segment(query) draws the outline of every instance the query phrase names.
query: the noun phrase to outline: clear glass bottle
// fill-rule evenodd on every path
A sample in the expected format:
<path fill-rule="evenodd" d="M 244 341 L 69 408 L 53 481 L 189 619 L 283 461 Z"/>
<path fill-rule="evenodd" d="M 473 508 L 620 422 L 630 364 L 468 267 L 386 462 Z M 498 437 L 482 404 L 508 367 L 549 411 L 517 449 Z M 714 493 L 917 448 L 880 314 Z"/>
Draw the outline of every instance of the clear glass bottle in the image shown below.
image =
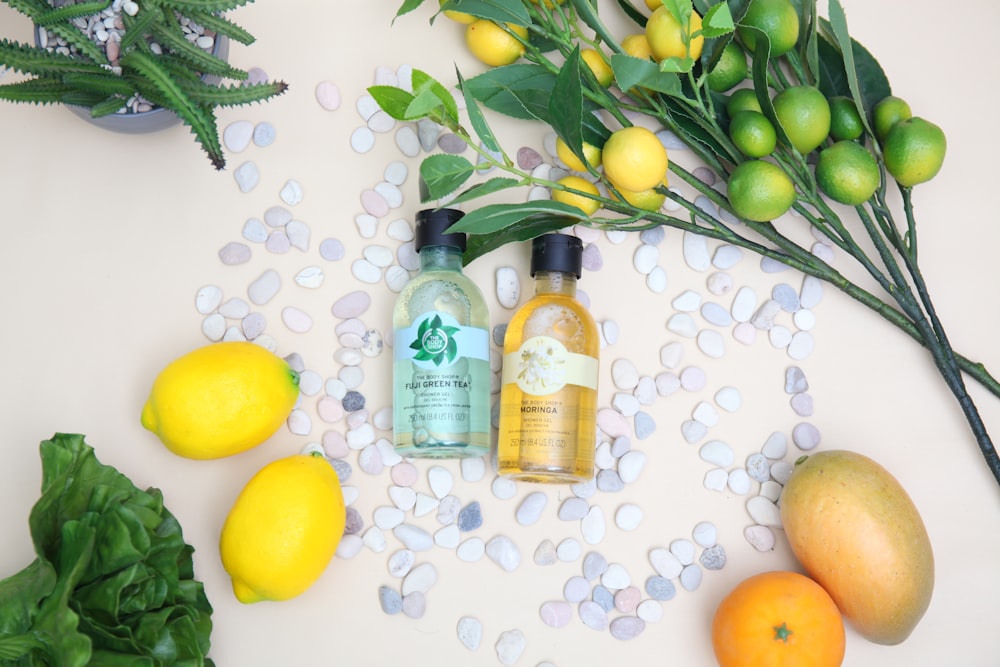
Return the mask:
<path fill-rule="evenodd" d="M 531 273 L 534 280 L 534 296 L 516 312 L 509 324 L 505 335 L 500 404 L 498 446 L 498 474 L 525 481 L 575 483 L 593 479 L 596 436 L 596 409 L 600 342 L 595 320 L 576 298 L 576 288 L 582 265 L 582 243 L 578 237 L 561 234 L 547 234 L 532 240 Z"/>
<path fill-rule="evenodd" d="M 462 258 L 466 243 L 465 234 L 444 232 L 464 215 L 456 209 L 419 210 L 416 218 L 415 245 L 420 257 L 420 271 L 399 293 L 393 312 L 394 345 L 393 388 L 394 445 L 398 453 L 408 457 L 441 458 L 480 456 L 490 453 L 490 421 L 489 314 L 482 292 L 462 271 Z"/>

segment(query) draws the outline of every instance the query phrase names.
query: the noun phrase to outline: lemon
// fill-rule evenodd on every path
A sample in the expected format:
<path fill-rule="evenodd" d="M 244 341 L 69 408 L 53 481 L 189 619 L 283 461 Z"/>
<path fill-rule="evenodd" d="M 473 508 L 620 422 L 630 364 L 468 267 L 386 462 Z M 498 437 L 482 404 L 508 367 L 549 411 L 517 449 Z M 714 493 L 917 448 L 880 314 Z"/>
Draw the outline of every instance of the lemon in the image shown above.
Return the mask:
<path fill-rule="evenodd" d="M 898 122 L 912 117 L 912 112 L 908 103 L 901 98 L 890 95 L 879 101 L 872 110 L 873 129 L 877 138 L 880 142 L 884 141 L 892 127 Z"/>
<path fill-rule="evenodd" d="M 497 67 L 511 64 L 523 55 L 525 49 L 524 44 L 497 24 L 487 19 L 478 19 L 467 25 L 466 30 L 466 44 L 471 53 L 478 59 L 485 64 L 493 67 Z M 526 27 L 507 24 L 507 28 L 522 39 L 527 41 L 528 31 Z"/>
<path fill-rule="evenodd" d="M 662 0 L 645 0 L 645 3 L 648 9 L 653 10 L 657 9 L 658 7 L 662 6 Z"/>
<path fill-rule="evenodd" d="M 727 113 L 731 119 L 740 111 L 745 110 L 750 110 L 758 112 L 762 112 L 762 108 L 753 88 L 741 88 L 734 91 L 727 100 L 726 105 Z"/>
<path fill-rule="evenodd" d="M 602 157 L 605 175 L 616 187 L 635 192 L 647 190 L 661 183 L 665 176 L 669 164 L 666 150 L 659 138 L 649 129 L 639 126 L 631 126 L 613 132 L 603 147 Z"/>
<path fill-rule="evenodd" d="M 580 55 L 582 60 L 589 68 L 600 85 L 607 88 L 613 82 L 613 71 L 606 58 L 602 53 L 591 48 L 581 50 Z"/>
<path fill-rule="evenodd" d="M 798 12 L 789 0 L 752 0 L 740 22 L 737 31 L 740 37 L 752 52 L 755 48 L 757 33 L 745 26 L 757 28 L 766 34 L 770 43 L 770 57 L 775 58 L 788 52 L 795 46 L 799 35 L 799 17 Z"/>
<path fill-rule="evenodd" d="M 473 15 L 455 10 L 444 10 L 442 13 L 448 18 L 458 23 L 467 25 L 478 19 Z M 446 0 L 439 0 L 439 5 L 443 5 Z"/>
<path fill-rule="evenodd" d="M 922 118 L 915 116 L 895 123 L 889 131 L 883 146 L 883 155 L 886 169 L 901 186 L 910 187 L 928 181 L 938 173 L 943 164 L 947 145 L 945 134 L 940 127 Z"/>
<path fill-rule="evenodd" d="M 580 158 L 570 150 L 569 146 L 563 141 L 561 137 L 556 137 L 556 144 L 557 157 L 571 170 L 579 172 L 587 172 L 588 168 Z M 583 146 L 584 156 L 591 167 L 596 168 L 601 164 L 602 158 L 602 153 L 601 149 L 584 141 Z"/>
<path fill-rule="evenodd" d="M 653 57 L 659 61 L 672 57 L 679 58 L 690 57 L 695 60 L 699 58 L 703 49 L 704 37 L 700 35 L 692 38 L 691 35 L 702 29 L 702 18 L 698 13 L 692 10 L 686 30 L 682 30 L 680 23 L 664 5 L 653 11 L 646 24 L 646 34 Z"/>
<path fill-rule="evenodd" d="M 783 215 L 796 200 L 795 186 L 789 176 L 778 166 L 770 162 L 755 159 L 746 161 L 738 165 L 731 174 L 728 186 L 728 196 L 734 212 L 744 219 L 760 222 L 770 221 Z"/>
<path fill-rule="evenodd" d="M 224 523 L 220 538 L 220 553 L 223 566 L 231 578 L 234 594 L 243 603 L 287 600 L 303 593 L 317 580 L 331 561 L 344 532 L 346 515 L 342 491 L 336 472 L 324 456 L 316 454 L 298 454 L 273 461 L 258 471 L 244 487 L 235 501 Z"/>
<path fill-rule="evenodd" d="M 862 120 L 853 99 L 845 96 L 836 96 L 829 99 L 831 114 L 830 136 L 836 141 L 845 140 L 852 140 L 860 138 L 864 131 Z"/>
<path fill-rule="evenodd" d="M 820 145 L 830 133 L 831 119 L 830 105 L 823 93 L 813 86 L 803 85 L 789 87 L 778 93 L 773 100 L 775 113 L 792 145 L 804 156 Z"/>
<path fill-rule="evenodd" d="M 707 83 L 710 89 L 716 92 L 726 92 L 746 79 L 748 72 L 746 56 L 742 48 L 731 40 L 724 48 L 721 56 L 715 66 L 707 76 Z"/>
<path fill-rule="evenodd" d="M 735 146 L 746 156 L 756 158 L 763 157 L 772 153 L 776 147 L 777 136 L 774 127 L 764 114 L 753 110 L 744 110 L 737 113 L 730 118 L 729 133 Z"/>
<path fill-rule="evenodd" d="M 862 145 L 850 140 L 842 140 L 820 151 L 815 170 L 817 183 L 821 190 L 831 199 L 842 204 L 857 206 L 872 197 L 881 180 L 879 167 L 873 155 Z"/>
<path fill-rule="evenodd" d="M 652 56 L 649 42 L 645 33 L 634 33 L 628 35 L 622 39 L 621 44 L 622 50 L 628 55 L 644 60 L 649 60 Z"/>
<path fill-rule="evenodd" d="M 596 212 L 600 207 L 600 202 L 589 197 L 562 189 L 553 189 L 552 200 L 574 206 L 589 216 Z M 582 177 L 569 175 L 556 182 L 561 186 L 596 196 L 600 193 L 595 185 Z"/>
<path fill-rule="evenodd" d="M 614 198 L 619 200 L 623 200 L 632 206 L 638 209 L 648 211 L 658 211 L 662 206 L 667 196 L 655 187 L 645 190 L 636 192 L 617 188 L 617 194 L 611 193 Z M 666 176 L 660 186 L 664 188 L 668 187 L 668 181 Z"/>
<path fill-rule="evenodd" d="M 298 376 L 283 359 L 253 342 L 219 342 L 197 349 L 169 363 L 155 379 L 141 415 L 141 425 L 157 435 L 166 447 L 176 454 L 193 459 L 215 459 L 242 452 L 267 440 L 286 420 L 299 395 Z"/>

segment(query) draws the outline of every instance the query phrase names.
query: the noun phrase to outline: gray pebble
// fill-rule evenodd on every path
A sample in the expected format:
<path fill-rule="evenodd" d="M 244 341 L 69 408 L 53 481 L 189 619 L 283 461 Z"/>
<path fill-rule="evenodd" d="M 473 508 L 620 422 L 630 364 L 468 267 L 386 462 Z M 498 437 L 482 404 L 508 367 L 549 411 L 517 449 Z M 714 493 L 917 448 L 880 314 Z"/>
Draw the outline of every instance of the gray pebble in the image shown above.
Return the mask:
<path fill-rule="evenodd" d="M 639 238 L 642 243 L 656 246 L 663 241 L 665 237 L 665 230 L 663 226 L 657 226 L 640 232 Z"/>
<path fill-rule="evenodd" d="M 618 492 L 623 490 L 625 485 L 617 471 L 613 469 L 605 469 L 598 472 L 596 477 L 598 489 L 604 492 Z"/>
<path fill-rule="evenodd" d="M 342 484 L 347 482 L 352 475 L 353 469 L 350 463 L 342 459 L 332 459 L 331 463 L 338 477 L 338 481 Z"/>
<path fill-rule="evenodd" d="M 333 238 L 326 238 L 320 243 L 319 250 L 321 257 L 329 261 L 339 261 L 345 256 L 346 250 L 343 244 L 340 240 Z"/>
<path fill-rule="evenodd" d="M 270 252 L 277 254 L 283 254 L 288 252 L 292 246 L 289 238 L 284 229 L 279 229 L 271 232 L 265 242 L 265 248 Z"/>
<path fill-rule="evenodd" d="M 530 147 L 520 147 L 517 152 L 516 157 L 519 168 L 526 170 L 531 170 L 539 166 L 543 161 L 542 156 L 534 149 Z"/>
<path fill-rule="evenodd" d="M 458 517 L 458 526 L 460 531 L 467 532 L 477 529 L 483 525 L 483 520 L 481 506 L 478 501 L 472 501 L 460 510 Z"/>
<path fill-rule="evenodd" d="M 267 239 L 268 230 L 262 221 L 256 218 L 248 218 L 245 223 L 242 230 L 242 237 L 248 241 L 256 243 L 262 243 Z"/>
<path fill-rule="evenodd" d="M 614 596 L 612 592 L 602 585 L 598 584 L 593 587 L 592 597 L 593 601 L 599 605 L 605 612 L 609 612 L 614 609 Z"/>
<path fill-rule="evenodd" d="M 611 635 L 617 639 L 625 641 L 633 639 L 641 634 L 645 630 L 646 622 L 637 617 L 631 616 L 620 616 L 611 621 L 609 628 Z"/>
<path fill-rule="evenodd" d="M 703 567 L 709 570 L 717 570 L 721 569 L 725 566 L 727 559 L 725 551 L 722 545 L 717 544 L 705 549 L 699 557 L 699 561 Z"/>
<path fill-rule="evenodd" d="M 360 393 L 350 389 L 344 396 L 341 402 L 345 411 L 350 412 L 355 412 L 364 409 L 365 403 L 365 397 Z"/>
<path fill-rule="evenodd" d="M 814 410 L 813 399 L 810 394 L 802 392 L 794 394 L 790 400 L 790 404 L 793 410 L 797 415 L 805 417 L 812 415 Z"/>
<path fill-rule="evenodd" d="M 634 417 L 634 424 L 635 436 L 640 440 L 644 440 L 653 434 L 656 429 L 656 425 L 655 421 L 651 415 L 643 411 L 638 411 Z"/>
<path fill-rule="evenodd" d="M 280 289 L 281 285 L 280 275 L 273 269 L 268 269 L 250 284 L 247 291 L 250 301 L 257 305 L 263 305 L 270 301 L 277 293 Z"/>
<path fill-rule="evenodd" d="M 353 507 L 346 507 L 346 513 L 344 534 L 358 534 L 364 529 L 364 519 L 359 511 Z"/>
<path fill-rule="evenodd" d="M 685 590 L 694 591 L 700 586 L 703 576 L 701 567 L 695 564 L 691 564 L 684 567 L 681 572 L 679 577 L 681 585 Z"/>
<path fill-rule="evenodd" d="M 781 283 L 774 286 L 772 290 L 772 298 L 779 303 L 784 311 L 793 313 L 800 308 L 800 300 L 797 291 L 792 287 L 785 283 Z"/>
<path fill-rule="evenodd" d="M 399 592 L 388 586 L 380 586 L 378 590 L 379 599 L 382 610 L 387 614 L 394 615 L 403 610 L 403 599 Z"/>
<path fill-rule="evenodd" d="M 601 254 L 600 249 L 596 244 L 587 244 L 583 250 L 582 255 L 582 268 L 588 271 L 599 271 L 603 266 L 603 258 Z"/>
<path fill-rule="evenodd" d="M 245 244 L 237 242 L 230 242 L 220 249 L 218 255 L 223 264 L 228 265 L 236 265 L 248 262 L 251 258 L 251 248 Z"/>
<path fill-rule="evenodd" d="M 701 308 L 701 314 L 704 319 L 711 324 L 722 327 L 726 327 L 733 323 L 732 317 L 728 309 L 715 302 L 705 302 Z"/>
<path fill-rule="evenodd" d="M 672 581 L 660 575 L 653 575 L 648 578 L 645 583 L 645 591 L 652 599 L 662 601 L 668 601 L 675 597 L 676 593 L 676 587 Z"/>
<path fill-rule="evenodd" d="M 588 580 L 592 580 L 597 579 L 603 575 L 608 569 L 608 562 L 604 556 L 598 552 L 591 551 L 586 554 L 583 563 L 583 576 Z"/>
<path fill-rule="evenodd" d="M 503 324 L 499 324 L 493 327 L 492 333 L 493 343 L 499 347 L 502 347 L 507 329 L 508 324 L 504 323 Z"/>
<path fill-rule="evenodd" d="M 589 509 L 588 503 L 584 499 L 573 496 L 566 498 L 560 506 L 558 512 L 558 519 L 565 521 L 576 521 L 581 520 L 587 513 Z"/>
<path fill-rule="evenodd" d="M 573 603 L 577 603 L 587 599 L 591 594 L 591 585 L 587 578 L 580 576 L 573 576 L 568 579 L 564 585 L 563 592 L 563 596 L 566 601 Z"/>
<path fill-rule="evenodd" d="M 467 148 L 466 142 L 460 137 L 453 133 L 443 133 L 438 139 L 437 143 L 439 148 L 446 153 L 457 154 L 463 153 Z"/>

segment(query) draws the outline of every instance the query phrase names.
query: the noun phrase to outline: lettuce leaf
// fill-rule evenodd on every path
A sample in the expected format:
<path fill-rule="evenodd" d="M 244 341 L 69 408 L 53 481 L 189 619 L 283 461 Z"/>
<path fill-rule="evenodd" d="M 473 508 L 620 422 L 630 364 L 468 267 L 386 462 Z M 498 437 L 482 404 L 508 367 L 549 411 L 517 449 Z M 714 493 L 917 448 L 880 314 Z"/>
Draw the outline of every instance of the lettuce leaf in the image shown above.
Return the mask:
<path fill-rule="evenodd" d="M 56 666 L 63 667 L 163 667 L 172 665 L 215 667 L 208 655 L 213 611 L 201 582 L 194 579 L 193 548 L 184 542 L 181 525 L 165 506 L 159 489 L 140 490 L 115 468 L 100 463 L 82 435 L 58 434 L 41 444 L 42 478 L 41 496 L 30 512 L 29 525 L 37 558 L 31 565 L 0 583 L 0 665 L 14 667 Z"/>

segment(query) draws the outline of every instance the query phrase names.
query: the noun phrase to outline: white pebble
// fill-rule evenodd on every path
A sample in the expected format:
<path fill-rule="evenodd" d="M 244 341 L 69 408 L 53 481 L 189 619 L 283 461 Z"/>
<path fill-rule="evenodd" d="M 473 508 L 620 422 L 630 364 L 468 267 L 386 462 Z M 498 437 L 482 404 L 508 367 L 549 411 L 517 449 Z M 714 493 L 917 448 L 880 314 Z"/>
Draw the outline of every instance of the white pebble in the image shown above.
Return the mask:
<path fill-rule="evenodd" d="M 744 286 L 737 291 L 730 309 L 731 314 L 734 320 L 738 322 L 748 322 L 753 315 L 757 305 L 757 298 L 756 294 L 752 288 Z"/>
<path fill-rule="evenodd" d="M 472 651 L 477 650 L 481 643 L 483 632 L 482 623 L 474 617 L 464 616 L 458 620 L 456 631 L 458 637 L 463 646 Z"/>
<path fill-rule="evenodd" d="M 820 443 L 821 439 L 820 433 L 816 426 L 810 423 L 799 423 L 793 428 L 792 435 L 793 441 L 798 448 L 802 450 L 807 451 L 814 449 Z"/>
<path fill-rule="evenodd" d="M 707 356 L 714 359 L 722 358 L 725 353 L 725 341 L 723 337 L 719 332 L 710 329 L 706 329 L 699 332 L 696 339 L 697 344 L 700 350 Z"/>
<path fill-rule="evenodd" d="M 760 552 L 770 551 L 774 549 L 776 542 L 775 536 L 773 532 L 769 527 L 761 525 L 754 525 L 744 528 L 744 536 L 747 542 L 755 549 Z"/>
<path fill-rule="evenodd" d="M 459 544 L 456 550 L 457 557 L 464 562 L 478 562 L 485 554 L 485 543 L 483 539 L 479 537 L 474 536 L 465 540 Z"/>
<path fill-rule="evenodd" d="M 517 272 L 512 266 L 501 266 L 496 269 L 495 276 L 495 288 L 498 301 L 504 308 L 513 309 L 518 303 L 520 296 L 520 284 Z"/>
<path fill-rule="evenodd" d="M 731 413 L 738 411 L 742 404 L 742 396 L 740 391 L 736 387 L 728 386 L 720 389 L 715 394 L 714 399 L 717 405 L 724 410 Z"/>
<path fill-rule="evenodd" d="M 783 458 L 787 451 L 787 436 L 781 432 L 773 432 L 767 439 L 760 452 L 765 455 L 768 459 L 775 460 L 779 460 Z"/>
<path fill-rule="evenodd" d="M 282 321 L 288 329 L 296 333 L 306 333 L 312 328 L 313 322 L 312 318 L 306 312 L 294 307 L 289 306 L 282 309 L 281 314 Z"/>
<path fill-rule="evenodd" d="M 671 305 L 675 310 L 683 312 L 693 312 L 697 311 L 701 304 L 702 298 L 698 292 L 688 289 L 680 294 L 672 300 Z"/>
<path fill-rule="evenodd" d="M 641 274 L 646 275 L 656 266 L 659 260 L 659 249 L 653 245 L 643 243 L 639 245 L 633 256 L 633 267 Z"/>
<path fill-rule="evenodd" d="M 405 547 L 415 552 L 430 550 L 434 545 L 433 537 L 424 529 L 413 524 L 403 523 L 393 528 L 393 534 L 403 543 Z"/>
<path fill-rule="evenodd" d="M 220 341 L 225 335 L 227 328 L 227 324 L 224 317 L 218 313 L 213 313 L 203 318 L 201 328 L 204 335 L 210 340 L 214 342 Z"/>
<path fill-rule="evenodd" d="M 496 476 L 491 485 L 491 491 L 496 498 L 503 500 L 508 500 L 512 498 L 516 495 L 517 489 L 516 482 L 508 478 Z"/>
<path fill-rule="evenodd" d="M 705 236 L 685 231 L 683 235 L 683 256 L 686 264 L 692 269 L 696 271 L 705 271 L 711 267 L 710 256 L 706 238 Z"/>
<path fill-rule="evenodd" d="M 668 579 L 672 579 L 678 576 L 683 568 L 683 565 L 677 557 L 669 549 L 662 547 L 658 547 L 650 550 L 649 555 L 649 561 L 655 571 L 661 576 Z"/>
<path fill-rule="evenodd" d="M 498 661 L 503 665 L 514 665 L 522 655 L 527 645 L 527 640 L 523 632 L 518 629 L 513 629 L 501 633 L 495 645 L 495 649 Z"/>
<path fill-rule="evenodd" d="M 442 548 L 449 549 L 455 549 L 459 545 L 461 538 L 461 531 L 457 524 L 452 523 L 443 527 L 434 533 L 434 540 L 436 545 Z"/>
<path fill-rule="evenodd" d="M 692 418 L 697 421 L 704 424 L 709 427 L 716 426 L 720 420 L 720 416 L 717 410 L 711 404 L 706 401 L 700 401 L 695 407 L 692 413 Z"/>
<path fill-rule="evenodd" d="M 335 83 L 328 81 L 322 81 L 317 84 L 314 92 L 316 100 L 322 108 L 328 111 L 333 111 L 338 109 L 341 103 L 341 94 L 339 88 Z"/>
<path fill-rule="evenodd" d="M 814 348 L 814 340 L 812 335 L 806 331 L 798 331 L 792 337 L 787 349 L 788 356 L 796 360 L 802 360 L 808 357 L 812 352 Z"/>
<path fill-rule="evenodd" d="M 706 282 L 707 289 L 713 294 L 720 296 L 728 293 L 734 287 L 734 281 L 732 275 L 726 272 L 715 272 L 710 274 Z"/>
<path fill-rule="evenodd" d="M 353 150 L 361 155 L 373 150 L 376 140 L 374 132 L 369 128 L 365 126 L 355 128 L 350 137 L 350 144 Z"/>
<path fill-rule="evenodd" d="M 727 483 L 730 490 L 737 495 L 745 495 L 750 492 L 751 484 L 751 480 L 746 470 L 742 468 L 735 468 L 729 472 Z"/>
<path fill-rule="evenodd" d="M 644 516 L 642 509 L 638 505 L 631 503 L 625 503 L 616 510 L 615 517 L 615 522 L 618 528 L 625 531 L 632 531 L 638 528 L 641 523 Z"/>
<path fill-rule="evenodd" d="M 643 452 L 636 450 L 631 450 L 622 455 L 618 463 L 618 472 L 623 482 L 627 484 L 635 482 L 638 478 L 645 466 L 647 458 Z"/>
<path fill-rule="evenodd" d="M 249 145 L 252 137 L 253 129 L 253 124 L 245 120 L 241 120 L 230 123 L 224 130 L 223 137 L 223 142 L 228 150 L 235 153 L 243 152 Z"/>
<path fill-rule="evenodd" d="M 537 491 L 529 494 L 524 498 L 517 508 L 515 516 L 518 523 L 525 526 L 532 525 L 540 519 L 548 500 L 547 495 L 543 492 Z"/>
<path fill-rule="evenodd" d="M 713 440 L 703 444 L 699 450 L 699 456 L 703 461 L 722 468 L 727 468 L 733 464 L 735 457 L 733 450 L 728 444 L 718 440 Z"/>
<path fill-rule="evenodd" d="M 780 511 L 776 504 L 767 498 L 759 495 L 750 498 L 746 504 L 747 511 L 752 519 L 759 525 L 773 527 L 781 527 L 781 522 Z"/>
<path fill-rule="evenodd" d="M 301 183 L 293 179 L 289 179 L 280 190 L 279 195 L 283 202 L 290 206 L 294 206 L 302 201 L 304 194 Z"/>
<path fill-rule="evenodd" d="M 249 161 L 242 164 L 233 171 L 234 177 L 241 192 L 246 193 L 252 190 L 259 184 L 260 178 L 260 173 L 255 163 L 251 161 Z"/>
<path fill-rule="evenodd" d="M 690 564 L 685 567 L 680 574 L 679 579 L 682 587 L 688 591 L 694 591 L 700 586 L 703 574 L 701 567 L 695 564 Z"/>
<path fill-rule="evenodd" d="M 485 551 L 486 555 L 497 565 L 505 571 L 510 572 L 514 571 L 519 565 L 521 561 L 521 554 L 516 544 L 509 538 L 503 535 L 497 535 L 489 540 L 486 544 Z"/>
<path fill-rule="evenodd" d="M 673 315 L 669 318 L 666 325 L 668 330 L 680 336 L 688 338 L 694 338 L 698 333 L 698 328 L 694 319 L 687 313 L 680 312 Z"/>
<path fill-rule="evenodd" d="M 639 383 L 639 373 L 637 367 L 629 359 L 620 358 L 613 361 L 611 369 L 612 377 L 614 384 L 619 388 L 625 390 L 631 390 Z"/>
<path fill-rule="evenodd" d="M 268 269 L 250 284 L 247 291 L 250 301 L 256 305 L 262 305 L 268 303 L 277 293 L 280 289 L 281 284 L 280 275 L 273 269 Z"/>
<path fill-rule="evenodd" d="M 646 276 L 646 285 L 649 290 L 657 295 L 661 293 L 667 288 L 667 275 L 662 266 L 655 266 Z"/>
<path fill-rule="evenodd" d="M 196 294 L 195 301 L 196 310 L 201 314 L 206 315 L 213 312 L 220 306 L 223 297 L 223 293 L 222 289 L 214 285 L 207 285 L 199 289 Z"/>
<path fill-rule="evenodd" d="M 719 468 L 714 468 L 706 473 L 703 483 L 706 489 L 716 491 L 721 491 L 727 487 L 729 474 L 725 469 Z"/>
<path fill-rule="evenodd" d="M 700 546 L 706 548 L 713 546 L 717 543 L 718 532 L 716 527 L 713 523 L 706 521 L 702 521 L 697 524 L 693 530 L 692 535 L 695 542 Z"/>
<path fill-rule="evenodd" d="M 592 545 L 600 543 L 604 539 L 606 528 L 604 513 L 600 506 L 595 505 L 590 508 L 587 514 L 581 521 L 581 532 L 585 542 Z"/>
<path fill-rule="evenodd" d="M 421 146 L 420 141 L 415 130 L 410 125 L 401 125 L 395 134 L 395 142 L 400 151 L 407 157 L 415 157 L 420 154 Z"/>
<path fill-rule="evenodd" d="M 732 268 L 742 259 L 742 251 L 739 247 L 728 244 L 723 244 L 718 247 L 713 255 L 712 263 L 717 269 L 726 270 Z"/>
<path fill-rule="evenodd" d="M 442 466 L 434 465 L 429 468 L 427 474 L 428 480 L 432 493 L 439 499 L 443 498 L 448 495 L 453 487 L 454 481 L 451 472 Z"/>
<path fill-rule="evenodd" d="M 580 558 L 582 551 L 582 546 L 579 541 L 573 538 L 566 538 L 559 543 L 556 548 L 556 554 L 559 560 L 563 562 L 573 562 Z"/>
<path fill-rule="evenodd" d="M 607 569 L 601 576 L 601 584 L 610 590 L 621 590 L 627 587 L 631 584 L 631 578 L 624 566 L 618 563 L 610 563 Z"/>

